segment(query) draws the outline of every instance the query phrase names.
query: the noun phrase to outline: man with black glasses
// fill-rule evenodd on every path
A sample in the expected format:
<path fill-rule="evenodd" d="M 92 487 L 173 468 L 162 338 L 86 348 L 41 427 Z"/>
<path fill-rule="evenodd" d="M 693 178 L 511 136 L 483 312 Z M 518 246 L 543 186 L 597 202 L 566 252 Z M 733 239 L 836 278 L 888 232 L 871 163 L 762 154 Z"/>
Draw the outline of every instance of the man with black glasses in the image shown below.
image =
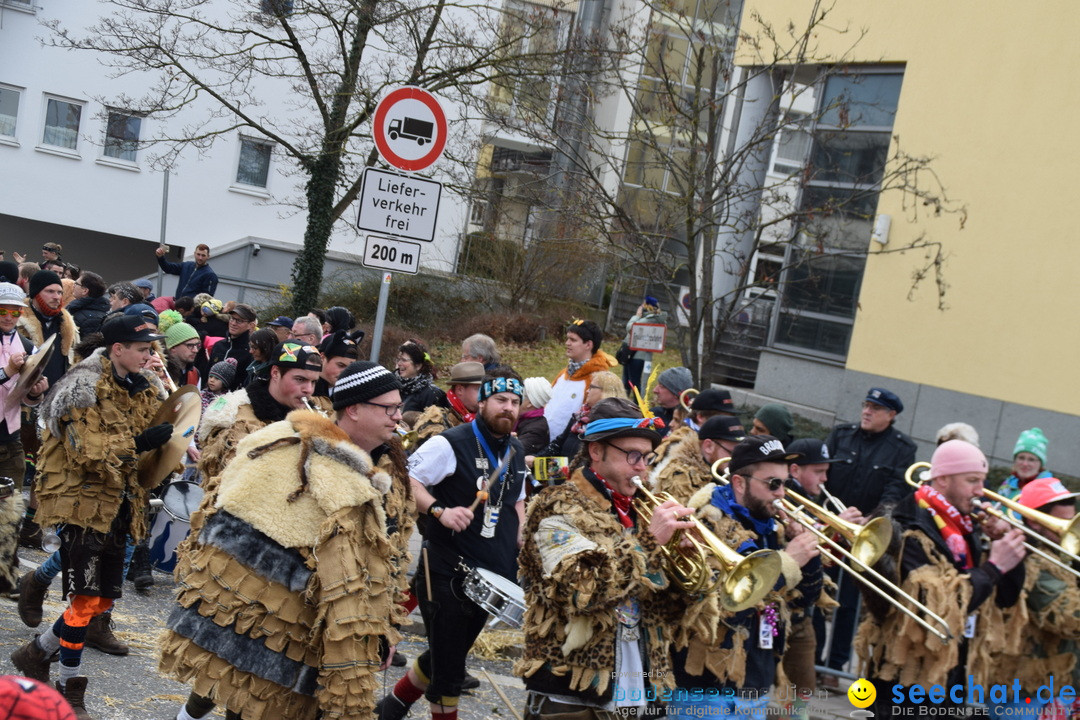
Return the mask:
<path fill-rule="evenodd" d="M 450 429 L 426 442 L 410 459 L 409 472 L 417 512 L 431 516 L 425 529 L 424 557 L 417 571 L 416 589 L 428 634 L 429 647 L 376 708 L 379 719 L 404 718 L 414 702 L 425 696 L 431 704 L 432 717 L 441 720 L 455 720 L 465 674 L 467 655 L 488 618 L 488 613 L 465 596 L 462 588 L 470 568 L 481 568 L 514 582 L 517 575 L 517 557 L 524 514 L 526 468 L 522 444 L 511 435 L 524 391 L 520 377 L 506 369 L 485 377 L 480 389 L 478 416 L 472 421 Z"/>

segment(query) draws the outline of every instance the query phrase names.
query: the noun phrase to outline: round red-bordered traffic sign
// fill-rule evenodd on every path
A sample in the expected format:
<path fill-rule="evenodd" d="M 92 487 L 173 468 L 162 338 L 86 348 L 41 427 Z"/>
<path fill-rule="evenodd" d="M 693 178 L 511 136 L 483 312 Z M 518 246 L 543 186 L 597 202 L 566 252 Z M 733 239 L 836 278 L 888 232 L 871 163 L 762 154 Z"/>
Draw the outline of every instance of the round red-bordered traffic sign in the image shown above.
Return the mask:
<path fill-rule="evenodd" d="M 437 98 L 429 92 L 419 87 L 407 86 L 390 91 L 378 104 L 374 114 L 372 135 L 379 154 L 390 165 L 401 170 L 413 172 L 428 168 L 438 160 L 444 150 L 447 139 L 447 123 L 445 113 Z"/>

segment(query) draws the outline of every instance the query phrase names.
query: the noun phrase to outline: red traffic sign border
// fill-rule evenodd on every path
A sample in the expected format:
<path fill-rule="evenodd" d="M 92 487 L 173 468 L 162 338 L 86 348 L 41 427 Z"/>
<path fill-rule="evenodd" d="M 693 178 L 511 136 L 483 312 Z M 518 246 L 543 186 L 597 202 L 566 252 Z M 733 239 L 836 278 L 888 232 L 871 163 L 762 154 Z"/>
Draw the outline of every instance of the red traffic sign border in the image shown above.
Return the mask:
<path fill-rule="evenodd" d="M 382 99 L 377 106 L 374 114 L 372 135 L 377 149 L 383 159 L 389 164 L 401 170 L 413 172 L 429 168 L 441 155 L 447 142 L 447 123 L 445 114 L 438 100 L 428 91 L 418 87 L 408 86 L 394 89 Z M 413 99 L 422 102 L 433 114 L 437 129 L 437 140 L 433 142 L 430 151 L 421 158 L 414 160 L 403 158 L 392 151 L 387 141 L 385 126 L 387 114 L 396 103 L 405 99 Z"/>

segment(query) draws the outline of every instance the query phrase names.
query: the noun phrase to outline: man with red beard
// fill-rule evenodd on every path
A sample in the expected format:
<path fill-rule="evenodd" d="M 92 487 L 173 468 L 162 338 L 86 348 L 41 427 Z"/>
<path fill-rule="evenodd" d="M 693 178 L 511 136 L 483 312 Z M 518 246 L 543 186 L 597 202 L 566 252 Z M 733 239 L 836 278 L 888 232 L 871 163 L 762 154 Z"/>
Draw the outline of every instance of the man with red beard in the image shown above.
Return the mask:
<path fill-rule="evenodd" d="M 526 467 L 523 447 L 512 435 L 524 390 L 521 380 L 512 370 L 497 370 L 485 377 L 479 391 L 479 411 L 475 420 L 450 429 L 426 442 L 410 459 L 409 474 L 418 513 L 429 515 L 424 544 L 426 562 L 420 562 L 415 585 L 428 634 L 429 647 L 376 708 L 379 719 L 404 718 L 414 702 L 425 696 L 431 704 L 431 717 L 436 720 L 455 720 L 465 674 L 466 657 L 488 618 L 487 612 L 466 597 L 462 589 L 467 576 L 462 567 L 482 568 L 515 583 L 524 512 Z M 512 452 L 509 461 L 492 483 L 489 478 Z"/>

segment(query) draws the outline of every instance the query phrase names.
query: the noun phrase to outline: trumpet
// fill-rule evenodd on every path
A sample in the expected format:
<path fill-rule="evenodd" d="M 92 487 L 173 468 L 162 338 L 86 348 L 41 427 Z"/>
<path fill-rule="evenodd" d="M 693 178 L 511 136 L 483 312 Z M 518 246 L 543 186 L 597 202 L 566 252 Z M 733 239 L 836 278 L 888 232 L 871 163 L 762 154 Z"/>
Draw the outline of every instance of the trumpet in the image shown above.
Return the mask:
<path fill-rule="evenodd" d="M 411 429 L 402 423 L 396 426 L 396 431 L 401 441 L 403 449 L 407 452 L 415 445 L 418 439 L 418 435 L 417 431 Z"/>
<path fill-rule="evenodd" d="M 1031 538 L 1043 543 L 1046 549 L 1037 547 L 1028 541 L 1023 544 L 1027 551 L 1079 577 L 1080 572 L 1071 565 L 1050 554 L 1050 552 L 1062 554 L 1071 562 L 1080 562 L 1080 513 L 1069 520 L 1059 518 L 1028 507 L 987 489 L 983 489 L 982 494 L 991 501 L 1007 508 L 1027 519 L 1057 533 L 1061 539 L 1061 543 L 1055 543 L 1032 529 L 1011 515 L 1000 510 L 989 503 L 975 499 L 973 503 L 977 509 L 997 518 L 1022 531 Z M 926 462 L 916 462 L 905 471 L 905 481 L 910 485 L 917 488 L 921 486 L 923 478 L 915 481 L 914 476 L 917 471 L 927 470 L 932 466 Z"/>
<path fill-rule="evenodd" d="M 694 388 L 688 388 L 679 393 L 679 403 L 682 409 L 689 415 L 692 411 L 691 405 L 693 398 L 700 394 L 700 391 Z"/>
<path fill-rule="evenodd" d="M 677 531 L 661 550 L 669 577 L 687 593 L 709 592 L 720 587 L 719 601 L 724 608 L 732 612 L 737 612 L 754 606 L 774 587 L 781 572 L 781 562 L 778 554 L 772 550 L 758 550 L 744 557 L 728 546 L 701 522 L 692 516 L 681 518 L 695 523 L 696 536 Z M 634 500 L 634 507 L 646 523 L 651 522 L 655 510 L 664 502 L 673 498 L 667 493 L 655 494 L 646 488 L 639 477 L 634 477 L 633 481 L 642 494 Z M 682 547 L 683 537 L 690 539 L 691 547 Z M 716 560 L 721 568 L 715 571 L 710 560 Z"/>
<path fill-rule="evenodd" d="M 872 568 L 888 548 L 892 533 L 891 525 L 886 518 L 878 518 L 862 526 L 846 521 L 796 493 L 784 490 L 814 514 L 831 532 L 840 534 L 851 546 L 851 551 L 845 548 L 817 526 L 814 520 L 806 516 L 805 511 L 790 500 L 780 499 L 773 500 L 773 506 L 794 521 L 813 533 L 818 540 L 820 554 L 849 573 L 852 577 L 918 623 L 925 629 L 946 644 L 954 637 L 946 621 Z M 728 484 L 731 471 L 719 472 L 719 466 L 731 458 L 722 458 L 713 464 L 712 473 L 717 482 Z M 941 627 L 934 627 L 914 610 L 925 615 Z M 910 603 L 916 610 L 911 609 L 903 603 Z M 852 565 L 844 562 L 839 556 L 846 558 Z M 777 519 L 786 524 L 782 517 Z M 889 589 L 882 589 L 878 583 Z"/>

